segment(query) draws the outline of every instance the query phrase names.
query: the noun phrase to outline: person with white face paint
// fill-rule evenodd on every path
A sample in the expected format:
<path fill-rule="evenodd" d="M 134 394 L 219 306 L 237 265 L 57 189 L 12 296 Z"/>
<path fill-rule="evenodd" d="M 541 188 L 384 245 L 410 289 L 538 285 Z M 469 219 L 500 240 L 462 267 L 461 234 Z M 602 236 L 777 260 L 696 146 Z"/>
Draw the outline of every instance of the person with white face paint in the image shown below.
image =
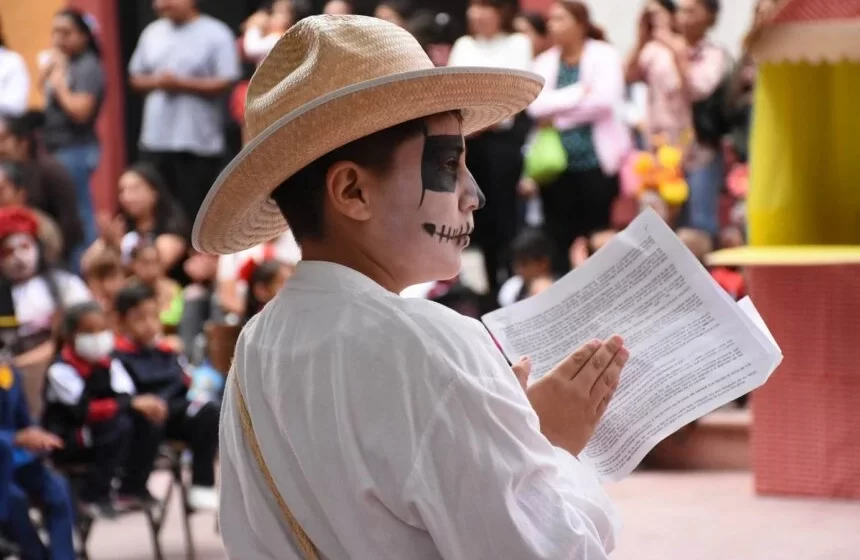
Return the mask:
<path fill-rule="evenodd" d="M 136 438 L 134 415 L 156 419 L 166 417 L 166 407 L 152 395 L 136 395 L 133 382 L 128 372 L 119 360 L 113 358 L 114 334 L 109 328 L 106 315 L 96 302 L 85 302 L 70 307 L 64 315 L 61 333 L 62 345 L 57 359 L 48 369 L 46 383 L 46 406 L 42 420 L 43 426 L 62 440 L 64 446 L 54 454 L 53 461 L 60 465 L 71 463 L 89 465 L 88 475 L 79 496 L 88 512 L 99 517 L 114 518 L 117 514 L 111 495 L 112 482 L 127 453 L 128 447 Z M 125 477 L 134 476 L 135 465 L 126 465 Z"/>
<path fill-rule="evenodd" d="M 222 406 L 220 525 L 229 558 L 239 560 L 407 558 L 415 560 L 481 558 L 604 560 L 615 544 L 615 512 L 592 472 L 576 460 L 612 396 L 628 354 L 619 336 L 586 344 L 545 377 L 527 386 L 528 359 L 510 367 L 481 324 L 432 302 L 397 295 L 408 286 L 457 276 L 484 197 L 465 165 L 465 136 L 520 113 L 539 93 L 543 81 L 528 72 L 498 68 L 436 68 L 411 34 L 389 22 L 358 16 L 319 16 L 302 20 L 283 36 L 252 79 L 246 111 L 249 143 L 216 181 L 198 215 L 192 238 L 198 250 L 219 254 L 237 252 L 278 236 L 290 225 L 303 255 L 287 285 L 242 329 Z"/>
<path fill-rule="evenodd" d="M 48 264 L 37 237 L 38 219 L 31 210 L 21 207 L 0 207 L 0 280 L 11 286 L 16 318 L 18 323 L 18 340 L 13 350 L 15 365 L 22 370 L 28 395 L 39 395 L 41 385 L 40 380 L 55 354 L 55 348 L 52 339 L 52 328 L 65 307 L 93 298 L 80 278 L 68 272 L 53 268 Z M 38 416 L 41 410 L 41 399 L 34 401 L 32 396 L 30 404 L 34 416 Z"/>

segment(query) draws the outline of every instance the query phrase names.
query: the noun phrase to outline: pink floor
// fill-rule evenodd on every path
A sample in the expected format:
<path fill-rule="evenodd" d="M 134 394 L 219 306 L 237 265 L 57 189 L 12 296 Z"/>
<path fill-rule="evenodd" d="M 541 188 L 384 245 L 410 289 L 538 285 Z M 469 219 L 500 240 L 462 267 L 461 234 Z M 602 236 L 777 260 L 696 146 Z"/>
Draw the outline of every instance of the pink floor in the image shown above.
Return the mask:
<path fill-rule="evenodd" d="M 743 473 L 639 473 L 609 489 L 623 513 L 625 525 L 618 548 L 612 556 L 614 560 L 860 560 L 860 502 L 846 502 L 799 499 L 758 498 L 753 495 L 751 475 Z M 145 519 L 139 514 L 108 524 L 95 526 L 90 548 L 92 560 L 143 560 L 153 558 Z M 199 560 L 222 560 L 226 558 L 214 529 L 214 516 L 200 514 L 193 521 Z M 167 560 L 180 560 L 186 558 L 176 505 L 162 535 L 162 544 Z M 156 478 L 152 490 L 157 490 L 165 479 Z"/>

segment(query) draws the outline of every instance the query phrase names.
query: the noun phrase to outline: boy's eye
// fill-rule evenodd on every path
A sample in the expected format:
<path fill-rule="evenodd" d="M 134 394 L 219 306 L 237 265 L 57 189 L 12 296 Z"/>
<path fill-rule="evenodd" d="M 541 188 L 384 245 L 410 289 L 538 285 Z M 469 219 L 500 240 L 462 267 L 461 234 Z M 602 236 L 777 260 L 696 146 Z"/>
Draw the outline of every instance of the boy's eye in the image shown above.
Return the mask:
<path fill-rule="evenodd" d="M 458 171 L 459 169 L 459 159 L 453 158 L 446 162 L 446 168 L 449 170 L 454 171 Z"/>

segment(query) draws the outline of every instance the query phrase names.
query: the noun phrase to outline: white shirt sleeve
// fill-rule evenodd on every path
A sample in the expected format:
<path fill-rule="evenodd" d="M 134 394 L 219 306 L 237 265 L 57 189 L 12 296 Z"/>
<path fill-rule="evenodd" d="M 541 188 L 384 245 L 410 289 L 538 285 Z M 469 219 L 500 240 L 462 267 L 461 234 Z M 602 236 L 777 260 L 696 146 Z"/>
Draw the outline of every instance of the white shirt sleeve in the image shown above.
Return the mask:
<path fill-rule="evenodd" d="M 58 402 L 66 405 L 73 406 L 78 404 L 84 391 L 85 387 L 84 381 L 73 367 L 67 364 L 58 362 L 53 364 L 48 368 L 47 377 L 46 400 L 49 402 Z"/>
<path fill-rule="evenodd" d="M 247 58 L 255 62 L 261 62 L 268 54 L 281 36 L 277 34 L 270 34 L 264 35 L 261 28 L 253 27 L 246 30 L 242 39 L 242 47 Z"/>
<path fill-rule="evenodd" d="M 18 53 L 4 49 L 1 60 L 4 68 L 0 69 L 0 113 L 15 116 L 23 114 L 27 109 L 28 105 L 30 88 L 30 81 L 26 65 L 23 59 Z"/>
<path fill-rule="evenodd" d="M 565 451 L 553 447 L 539 432 L 538 419 L 512 374 L 510 380 L 490 377 L 474 378 L 464 374 L 454 381 L 446 392 L 422 438 L 422 447 L 404 489 L 406 500 L 412 500 L 420 522 L 430 533 L 443 558 L 516 558 L 521 560 L 552 559 L 598 560 L 607 558 L 615 545 L 614 509 L 593 474 Z"/>
<path fill-rule="evenodd" d="M 111 387 L 115 393 L 133 395 L 136 393 L 136 389 L 133 380 L 121 361 L 117 359 L 112 359 L 110 365 L 111 383 Z"/>

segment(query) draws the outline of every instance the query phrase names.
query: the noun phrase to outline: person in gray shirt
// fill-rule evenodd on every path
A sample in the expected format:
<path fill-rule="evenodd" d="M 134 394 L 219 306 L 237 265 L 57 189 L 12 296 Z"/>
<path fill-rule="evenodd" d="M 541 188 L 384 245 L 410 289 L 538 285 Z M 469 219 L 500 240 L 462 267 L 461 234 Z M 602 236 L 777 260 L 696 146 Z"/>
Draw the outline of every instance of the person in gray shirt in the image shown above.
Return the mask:
<path fill-rule="evenodd" d="M 200 12 L 195 0 L 154 0 L 154 7 L 160 17 L 145 28 L 129 63 L 130 82 L 133 89 L 146 95 L 139 143 L 143 158 L 155 165 L 166 181 L 169 189 L 189 217 L 195 217 L 209 188 L 221 169 L 225 148 L 224 98 L 240 75 L 240 64 L 234 35 L 226 24 Z"/>
<path fill-rule="evenodd" d="M 84 249 L 96 239 L 96 230 L 90 183 L 91 177 L 99 162 L 101 153 L 95 125 L 104 98 L 106 80 L 101 61 L 100 49 L 93 31 L 94 19 L 74 9 L 66 9 L 57 13 L 52 21 L 52 41 L 53 49 L 41 69 L 41 79 L 44 86 L 45 98 L 43 139 L 46 147 L 66 169 L 75 182 L 78 214 L 84 227 L 84 240 L 73 251 L 71 261 L 75 268 Z"/>

